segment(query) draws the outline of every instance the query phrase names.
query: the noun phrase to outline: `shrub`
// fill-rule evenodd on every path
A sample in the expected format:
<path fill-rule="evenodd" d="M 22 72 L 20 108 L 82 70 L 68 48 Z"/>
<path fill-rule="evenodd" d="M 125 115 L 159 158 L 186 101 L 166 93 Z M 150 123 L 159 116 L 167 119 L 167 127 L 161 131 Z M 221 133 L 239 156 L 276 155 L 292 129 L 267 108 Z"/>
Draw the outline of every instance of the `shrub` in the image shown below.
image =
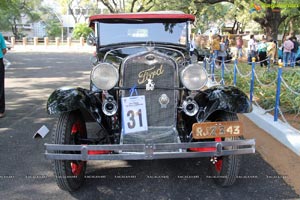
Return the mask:
<path fill-rule="evenodd" d="M 91 28 L 89 28 L 87 24 L 76 24 L 73 32 L 73 36 L 75 39 L 79 39 L 80 37 L 84 37 L 86 39 L 89 34 L 93 31 Z"/>

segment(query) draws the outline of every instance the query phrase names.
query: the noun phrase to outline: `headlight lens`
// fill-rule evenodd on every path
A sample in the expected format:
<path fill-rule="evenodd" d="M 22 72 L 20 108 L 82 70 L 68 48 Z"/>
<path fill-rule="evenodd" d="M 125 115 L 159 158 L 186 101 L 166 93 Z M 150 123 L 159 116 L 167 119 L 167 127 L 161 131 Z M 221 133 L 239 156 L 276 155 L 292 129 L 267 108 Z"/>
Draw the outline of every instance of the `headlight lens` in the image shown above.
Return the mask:
<path fill-rule="evenodd" d="M 186 67 L 182 70 L 180 75 L 182 83 L 187 89 L 192 90 L 198 90 L 205 86 L 207 82 L 208 78 L 208 76 L 205 69 L 200 65 L 195 63 L 196 64 L 191 64 Z"/>
<path fill-rule="evenodd" d="M 112 64 L 106 63 L 101 63 L 94 67 L 94 68 L 91 73 L 91 80 L 95 86 L 99 89 L 105 90 L 109 90 L 111 89 L 115 86 L 119 79 L 119 75 L 118 71 Z"/>

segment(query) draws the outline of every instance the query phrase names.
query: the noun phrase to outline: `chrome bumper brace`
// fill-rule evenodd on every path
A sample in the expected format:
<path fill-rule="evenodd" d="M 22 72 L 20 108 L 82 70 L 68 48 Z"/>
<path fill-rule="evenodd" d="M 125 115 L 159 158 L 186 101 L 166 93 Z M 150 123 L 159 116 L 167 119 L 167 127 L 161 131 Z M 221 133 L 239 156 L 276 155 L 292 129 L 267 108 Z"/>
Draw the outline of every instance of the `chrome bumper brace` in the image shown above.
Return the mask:
<path fill-rule="evenodd" d="M 84 160 L 82 161 L 91 160 L 143 160 L 162 159 L 185 158 L 210 157 L 215 156 L 223 156 L 255 153 L 255 139 L 250 139 L 248 140 L 222 141 L 220 142 L 215 141 L 209 142 L 178 143 L 143 144 L 102 145 L 71 145 L 49 144 L 45 144 L 46 149 L 45 154 L 45 158 L 52 160 Z M 190 148 L 204 148 L 207 147 L 215 147 L 215 150 L 211 151 L 202 151 L 200 152 L 186 151 Z M 104 154 L 90 155 L 88 151 L 109 151 L 109 154 Z"/>

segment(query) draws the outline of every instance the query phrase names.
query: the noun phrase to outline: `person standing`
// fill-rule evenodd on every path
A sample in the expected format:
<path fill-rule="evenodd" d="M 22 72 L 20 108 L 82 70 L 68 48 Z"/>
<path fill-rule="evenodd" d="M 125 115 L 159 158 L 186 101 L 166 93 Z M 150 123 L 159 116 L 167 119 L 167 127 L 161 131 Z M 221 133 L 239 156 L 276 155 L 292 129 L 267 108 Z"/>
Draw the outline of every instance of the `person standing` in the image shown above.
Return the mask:
<path fill-rule="evenodd" d="M 251 64 L 252 63 L 252 59 L 253 57 L 256 58 L 257 54 L 257 43 L 254 37 L 254 35 L 250 35 L 250 40 L 248 42 L 248 64 Z"/>
<path fill-rule="evenodd" d="M 227 46 L 225 42 L 223 36 L 220 42 L 220 50 L 218 52 L 218 60 L 220 60 L 216 63 L 220 66 L 221 66 L 221 63 L 226 61 L 225 60 L 225 59 L 227 55 L 226 50 L 227 50 Z"/>
<path fill-rule="evenodd" d="M 195 54 L 196 48 L 196 46 L 194 38 L 192 34 L 191 33 L 189 44 L 190 48 L 189 49 L 192 63 L 193 62 L 197 62 L 198 61 L 198 57 L 196 52 Z"/>
<path fill-rule="evenodd" d="M 230 45 L 230 43 L 229 36 L 227 35 L 223 37 L 225 38 L 223 40 L 226 47 L 226 49 L 228 49 Z"/>
<path fill-rule="evenodd" d="M 277 50 L 276 45 L 276 41 L 272 40 L 269 40 L 271 41 L 267 43 L 267 56 L 269 57 L 270 61 L 271 64 L 271 60 L 273 64 L 276 63 L 276 48 Z"/>
<path fill-rule="evenodd" d="M 291 38 L 288 38 L 288 39 L 284 41 L 283 46 L 283 61 L 284 67 L 287 67 L 288 65 L 288 61 L 289 63 L 291 55 L 291 51 L 294 47 L 294 43 L 291 40 Z"/>
<path fill-rule="evenodd" d="M 5 97 L 4 86 L 5 70 L 3 58 L 6 53 L 6 46 L 5 41 L 2 34 L 0 32 L 0 118 L 4 117 L 5 107 Z"/>
<path fill-rule="evenodd" d="M 213 35 L 212 30 L 210 30 L 209 37 L 209 44 L 211 47 L 213 39 Z"/>
<path fill-rule="evenodd" d="M 194 37 L 193 37 L 191 33 L 190 38 L 189 44 L 190 46 L 189 50 L 190 52 L 191 57 L 192 56 L 194 52 L 196 46 L 195 43 Z"/>
<path fill-rule="evenodd" d="M 211 48 L 211 53 L 213 54 L 213 58 L 216 59 L 218 55 L 218 51 L 220 50 L 220 44 L 221 36 L 217 35 L 214 35 L 213 38 Z"/>
<path fill-rule="evenodd" d="M 237 55 L 235 56 L 238 58 L 243 56 L 243 48 L 242 50 L 243 46 L 243 41 L 242 36 L 238 36 L 236 40 Z"/>
<path fill-rule="evenodd" d="M 294 45 L 294 47 L 291 51 L 291 55 L 290 64 L 291 67 L 295 67 L 296 61 L 296 56 L 298 51 L 299 45 L 298 41 L 297 43 L 297 39 L 298 38 L 294 37 L 293 36 L 292 41 Z"/>
<path fill-rule="evenodd" d="M 268 63 L 267 65 L 267 46 L 266 41 L 264 38 L 258 45 L 258 54 L 261 68 L 262 67 L 264 66 L 267 67 Z"/>

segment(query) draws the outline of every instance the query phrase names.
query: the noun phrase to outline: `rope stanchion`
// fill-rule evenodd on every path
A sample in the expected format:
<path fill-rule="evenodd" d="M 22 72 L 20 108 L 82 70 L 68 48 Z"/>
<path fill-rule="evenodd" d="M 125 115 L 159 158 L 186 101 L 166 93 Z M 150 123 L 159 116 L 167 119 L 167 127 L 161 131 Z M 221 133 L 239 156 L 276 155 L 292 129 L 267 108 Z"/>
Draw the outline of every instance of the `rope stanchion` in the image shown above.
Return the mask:
<path fill-rule="evenodd" d="M 286 119 L 280 108 L 278 109 L 279 111 L 279 113 L 282 118 L 283 121 L 287 124 L 291 126 Z"/>
<path fill-rule="evenodd" d="M 274 116 L 274 120 L 275 122 L 278 121 L 279 107 L 280 101 L 280 97 L 281 83 L 281 79 L 282 69 L 283 63 L 281 62 L 279 62 L 278 72 L 277 79 L 277 85 L 276 94 L 275 105 Z"/>
<path fill-rule="evenodd" d="M 252 60 L 252 71 L 251 75 L 250 90 L 250 102 L 251 104 L 253 100 L 254 86 L 255 72 L 255 57 L 253 57 Z"/>
<path fill-rule="evenodd" d="M 211 66 L 211 77 L 212 81 L 215 81 L 214 73 L 215 63 L 215 59 L 213 56 L 213 59 L 210 66 Z"/>
<path fill-rule="evenodd" d="M 225 66 L 224 61 L 225 61 L 225 57 L 222 57 L 221 71 L 221 79 L 222 77 L 221 84 L 224 85 L 225 84 L 224 79 L 224 70 Z"/>
<path fill-rule="evenodd" d="M 237 80 L 237 64 L 238 62 L 236 58 L 234 58 L 234 86 L 236 86 Z"/>

